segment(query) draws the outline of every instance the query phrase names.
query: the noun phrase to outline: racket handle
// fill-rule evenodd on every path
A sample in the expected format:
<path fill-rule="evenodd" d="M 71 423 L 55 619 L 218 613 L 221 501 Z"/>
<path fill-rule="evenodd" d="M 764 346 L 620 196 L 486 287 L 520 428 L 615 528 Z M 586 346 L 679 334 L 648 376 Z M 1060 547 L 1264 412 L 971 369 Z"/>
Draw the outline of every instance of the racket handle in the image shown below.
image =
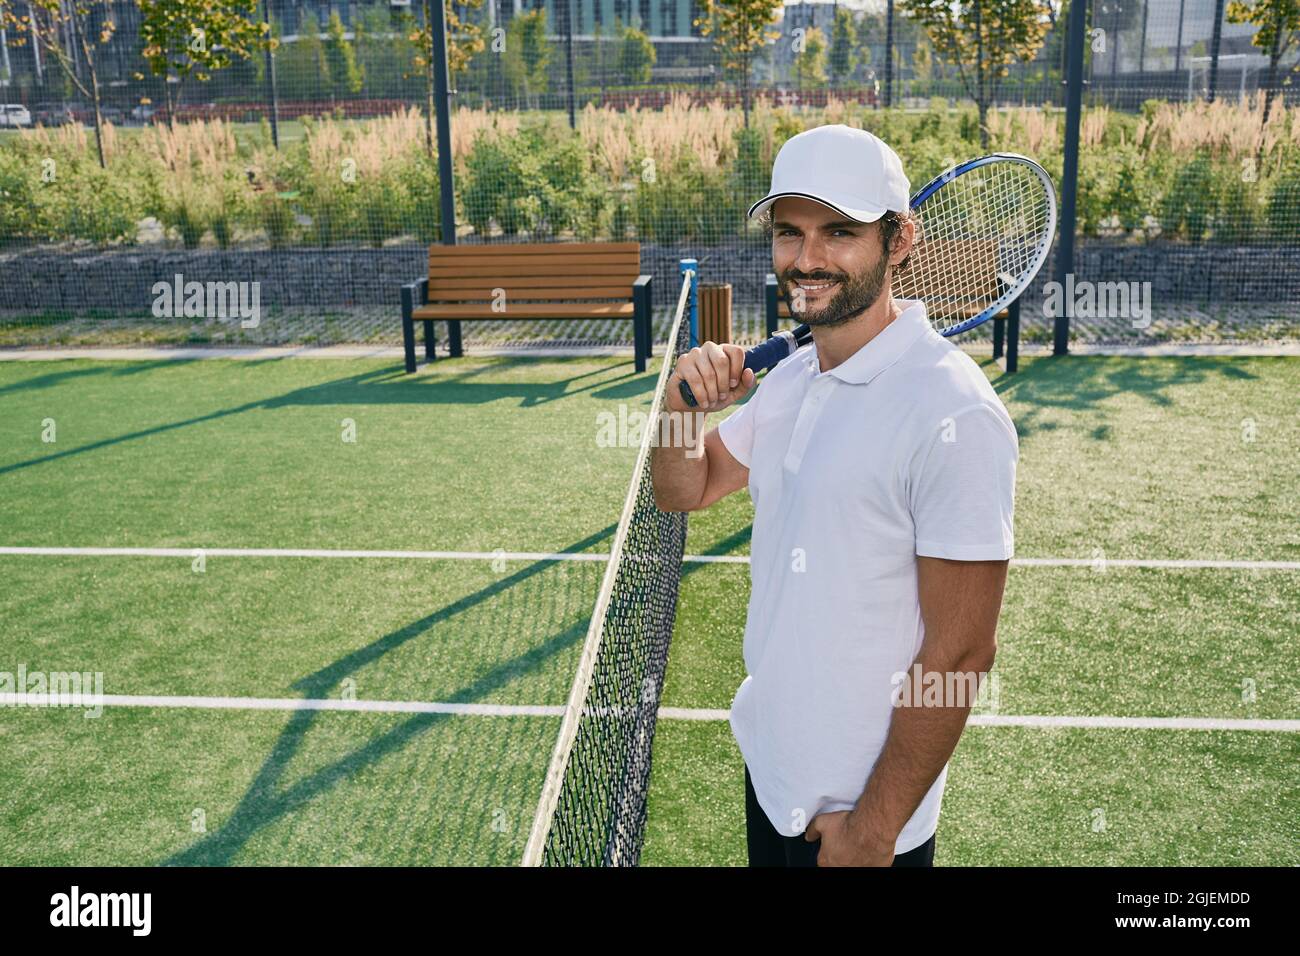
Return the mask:
<path fill-rule="evenodd" d="M 744 368 L 756 372 L 767 371 L 773 368 L 807 341 L 810 329 L 806 324 L 792 331 L 784 330 L 762 343 L 747 350 L 745 354 Z M 689 385 L 684 379 L 678 382 L 680 394 L 688 407 L 697 407 L 698 403 Z"/>

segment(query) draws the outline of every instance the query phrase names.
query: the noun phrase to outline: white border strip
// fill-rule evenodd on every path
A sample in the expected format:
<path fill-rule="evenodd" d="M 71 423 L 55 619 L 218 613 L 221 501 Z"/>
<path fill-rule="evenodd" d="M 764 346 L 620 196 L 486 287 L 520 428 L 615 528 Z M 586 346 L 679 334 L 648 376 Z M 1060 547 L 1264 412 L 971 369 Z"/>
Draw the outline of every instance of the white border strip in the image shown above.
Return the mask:
<path fill-rule="evenodd" d="M 282 711 L 320 711 L 437 714 L 489 717 L 565 717 L 568 708 L 557 705 L 505 705 L 410 701 L 143 695 L 104 695 L 99 698 L 84 697 L 77 709 L 96 703 L 114 707 L 225 710 Z M 973 726 L 1052 728 L 1300 732 L 1300 719 L 1235 719 L 1229 718 L 1009 715 L 972 714 L 966 723 Z M 730 720 L 729 710 L 661 707 L 658 719 L 699 722 L 718 722 Z M 7 693 L 0 693 L 0 707 L 26 706 L 48 708 L 51 695 Z"/>
<path fill-rule="evenodd" d="M 312 558 L 442 560 L 570 561 L 604 563 L 610 560 L 607 552 L 411 551 L 406 550 L 209 548 L 91 547 L 54 547 L 0 546 L 0 555 L 100 557 L 105 556 L 193 558 L 200 551 L 207 557 L 264 558 Z M 1012 558 L 1011 565 L 1029 567 L 1077 567 L 1191 569 L 1300 570 L 1300 561 L 1273 561 L 1201 559 L 1108 559 L 1070 558 Z M 750 564 L 749 555 L 685 555 L 682 562 L 701 564 Z"/>

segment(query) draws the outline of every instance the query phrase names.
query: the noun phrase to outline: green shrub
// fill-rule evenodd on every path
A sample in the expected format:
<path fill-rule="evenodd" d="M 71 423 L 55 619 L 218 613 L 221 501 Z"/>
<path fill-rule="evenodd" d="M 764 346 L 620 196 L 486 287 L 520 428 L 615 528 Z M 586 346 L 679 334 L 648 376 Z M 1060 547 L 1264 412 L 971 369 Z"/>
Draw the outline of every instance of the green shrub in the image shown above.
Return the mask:
<path fill-rule="evenodd" d="M 1247 178 L 1241 164 L 1226 161 L 1215 163 L 1216 220 L 1213 225 L 1213 240 L 1222 243 L 1254 243 L 1266 238 L 1264 195 L 1262 184 L 1257 177 Z"/>
<path fill-rule="evenodd" d="M 16 152 L 0 150 L 0 245 L 21 242 L 39 238 L 39 229 L 36 222 L 34 201 L 30 174 Z"/>
<path fill-rule="evenodd" d="M 1293 243 L 1300 240 L 1300 161 L 1292 161 L 1274 180 L 1270 189 L 1265 214 L 1271 236 L 1276 240 Z"/>
<path fill-rule="evenodd" d="M 441 234 L 441 196 L 436 159 L 423 152 L 415 156 L 398 171 L 398 179 L 406 195 L 401 224 L 402 232 L 416 236 L 422 244 L 429 245 L 439 241 Z"/>
<path fill-rule="evenodd" d="M 287 200 L 272 192 L 267 192 L 260 195 L 254 206 L 256 217 L 255 223 L 266 231 L 269 243 L 272 248 L 282 248 L 289 245 L 294 233 L 295 221 L 294 214 Z"/>
<path fill-rule="evenodd" d="M 525 131 L 519 136 L 493 139 L 483 136 L 477 138 L 466 160 L 466 182 L 462 193 L 465 218 L 481 235 L 488 235 L 493 219 L 507 236 L 517 235 L 521 230 L 534 231 L 543 214 L 541 202 L 534 192 L 538 183 L 543 180 L 542 164 L 537 152 L 541 147 L 540 136 L 534 131 Z"/>
<path fill-rule="evenodd" d="M 1153 183 L 1148 175 L 1148 165 L 1142 152 L 1132 144 L 1117 145 L 1108 151 L 1112 167 L 1110 186 L 1104 201 L 1111 214 L 1118 218 L 1120 227 L 1127 233 L 1140 229 L 1148 212 L 1153 206 L 1156 194 Z"/>
<path fill-rule="evenodd" d="M 1160 201 L 1158 214 L 1163 236 L 1180 238 L 1195 242 L 1203 239 L 1217 213 L 1217 201 L 1213 163 L 1208 154 L 1202 149 L 1175 172 L 1168 189 Z"/>

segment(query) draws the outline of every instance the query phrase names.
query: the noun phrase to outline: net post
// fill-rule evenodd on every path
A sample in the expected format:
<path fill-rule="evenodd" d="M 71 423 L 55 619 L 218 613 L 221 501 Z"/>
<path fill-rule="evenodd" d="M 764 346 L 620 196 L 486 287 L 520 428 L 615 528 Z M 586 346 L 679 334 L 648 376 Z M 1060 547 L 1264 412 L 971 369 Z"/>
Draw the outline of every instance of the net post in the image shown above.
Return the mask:
<path fill-rule="evenodd" d="M 688 271 L 691 272 L 688 305 L 689 326 L 690 332 L 688 345 L 692 348 L 699 346 L 698 323 L 698 260 L 694 258 L 681 258 L 679 262 L 679 271 L 684 278 Z"/>

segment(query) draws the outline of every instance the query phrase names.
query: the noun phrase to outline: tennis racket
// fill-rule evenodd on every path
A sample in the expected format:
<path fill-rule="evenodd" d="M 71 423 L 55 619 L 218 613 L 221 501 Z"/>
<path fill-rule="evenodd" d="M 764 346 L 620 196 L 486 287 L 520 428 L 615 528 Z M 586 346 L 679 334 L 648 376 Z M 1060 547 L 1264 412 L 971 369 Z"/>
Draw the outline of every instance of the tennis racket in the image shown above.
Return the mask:
<path fill-rule="evenodd" d="M 1019 154 L 997 153 L 958 164 L 935 178 L 914 195 L 910 204 L 917 220 L 918 237 L 907 269 L 894 277 L 894 297 L 925 300 L 930 323 L 941 335 L 951 336 L 974 328 L 1001 312 L 1021 295 L 1044 264 L 1055 232 L 1057 213 L 1054 189 L 1046 171 L 1035 162 Z M 744 367 L 757 373 L 771 369 L 812 338 L 810 325 L 804 324 L 782 332 L 746 352 Z M 680 394 L 689 407 L 698 405 L 688 383 L 679 381 Z"/>

